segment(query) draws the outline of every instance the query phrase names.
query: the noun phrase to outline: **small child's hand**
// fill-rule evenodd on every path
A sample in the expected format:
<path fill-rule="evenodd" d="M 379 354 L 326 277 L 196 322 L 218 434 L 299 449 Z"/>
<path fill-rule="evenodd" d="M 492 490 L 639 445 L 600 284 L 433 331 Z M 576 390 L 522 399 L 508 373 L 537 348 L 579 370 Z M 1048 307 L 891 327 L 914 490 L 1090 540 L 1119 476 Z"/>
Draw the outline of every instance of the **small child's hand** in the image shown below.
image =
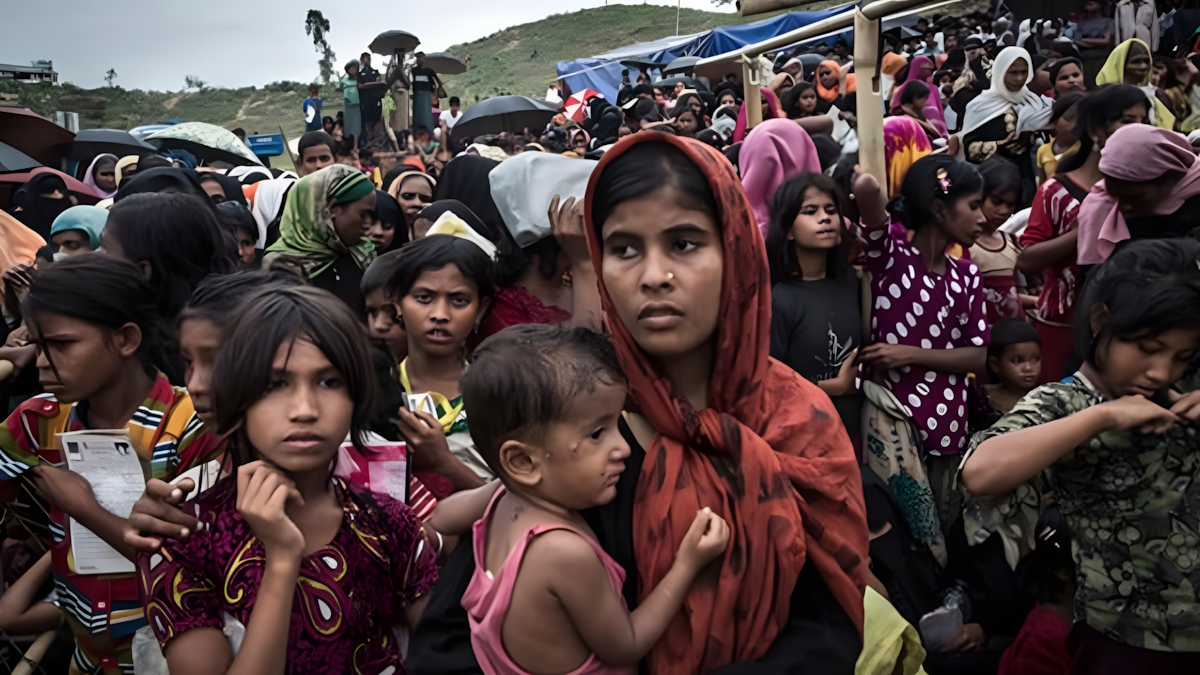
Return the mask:
<path fill-rule="evenodd" d="M 268 556 L 279 555 L 301 557 L 305 546 L 304 535 L 286 513 L 286 503 L 293 501 L 303 504 L 303 500 L 293 482 L 276 469 L 262 461 L 255 461 L 238 468 L 236 507 L 255 535 L 262 543 Z"/>
<path fill-rule="evenodd" d="M 721 555 L 726 549 L 730 534 L 728 524 L 719 516 L 713 513 L 710 508 L 706 507 L 698 511 L 680 546 L 676 560 L 696 574 L 710 562 Z"/>
<path fill-rule="evenodd" d="M 1139 395 L 1130 395 L 1100 404 L 1097 408 L 1104 412 L 1106 421 L 1105 428 L 1109 430 L 1122 430 L 1137 429 L 1140 433 L 1155 434 L 1163 433 L 1179 419 L 1178 415 Z"/>

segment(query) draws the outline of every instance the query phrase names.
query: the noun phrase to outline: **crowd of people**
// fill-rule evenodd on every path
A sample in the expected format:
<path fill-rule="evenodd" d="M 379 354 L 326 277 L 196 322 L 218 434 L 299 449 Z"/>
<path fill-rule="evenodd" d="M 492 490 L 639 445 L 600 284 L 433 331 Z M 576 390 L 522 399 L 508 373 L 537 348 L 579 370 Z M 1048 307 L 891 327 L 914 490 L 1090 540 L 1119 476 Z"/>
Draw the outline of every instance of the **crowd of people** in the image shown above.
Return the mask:
<path fill-rule="evenodd" d="M 11 636 L 70 629 L 70 673 L 920 673 L 1193 673 L 1200 646 L 1200 378 L 1200 171 L 1196 41 L 1179 38 L 1173 9 L 1127 0 L 1111 8 L 1090 0 L 1068 17 L 922 17 L 912 41 L 885 33 L 881 59 L 886 170 L 877 178 L 860 167 L 857 110 L 857 77 L 846 40 L 774 53 L 774 79 L 759 91 L 763 121 L 750 119 L 737 77 L 658 84 L 643 74 L 609 99 L 587 100 L 581 121 L 561 113 L 546 127 L 457 140 L 458 105 L 436 112 L 436 76 L 420 62 L 407 74 L 373 72 L 368 54 L 346 66 L 344 112 L 324 117 L 318 88 L 310 92 L 295 170 L 182 166 L 170 157 L 100 155 L 80 164 L 78 177 L 102 202 L 83 206 L 57 172 L 35 174 L 0 215 L 1 377 L 8 417 L 0 427 L 0 494 L 6 509 L 0 629 Z M 110 513 L 105 489 L 71 470 L 59 434 L 88 430 L 126 433 L 144 472 L 145 490 L 129 514 Z M 394 166 L 374 163 L 389 132 L 377 97 L 402 76 L 419 93 Z M 75 565 L 85 533 L 133 563 L 130 573 L 88 574 Z"/>

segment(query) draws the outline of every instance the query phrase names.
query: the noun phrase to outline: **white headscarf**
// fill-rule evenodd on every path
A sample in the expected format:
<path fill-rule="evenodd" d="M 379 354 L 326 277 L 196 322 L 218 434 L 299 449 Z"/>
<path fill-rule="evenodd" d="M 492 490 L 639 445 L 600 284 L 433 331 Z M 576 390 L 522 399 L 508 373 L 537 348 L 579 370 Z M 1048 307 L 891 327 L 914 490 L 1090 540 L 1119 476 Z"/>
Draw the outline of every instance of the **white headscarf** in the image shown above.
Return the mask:
<path fill-rule="evenodd" d="M 285 198 L 288 190 L 296 181 L 291 179 L 276 179 L 259 181 L 255 192 L 251 209 L 251 213 L 258 226 L 258 238 L 256 242 L 256 248 L 261 249 L 265 247 L 266 234 L 268 225 L 278 217 L 283 207 Z"/>
<path fill-rule="evenodd" d="M 969 133 L 977 129 L 996 117 L 1002 114 L 1010 107 L 1016 108 L 1019 116 L 1023 114 L 1035 114 L 1046 106 L 1042 98 L 1030 92 L 1026 85 L 1033 79 L 1034 73 L 1031 57 L 1025 49 L 1018 47 L 1006 47 L 998 55 L 993 65 L 990 87 L 967 105 L 965 112 L 963 128 L 960 133 L 963 138 Z M 1027 80 L 1018 92 L 1010 92 L 1004 84 L 1004 76 L 1013 63 L 1022 58 L 1028 65 Z"/>
<path fill-rule="evenodd" d="M 584 199 L 589 179 L 597 162 L 553 154 L 525 152 L 513 157 L 493 169 L 489 175 L 490 192 L 505 225 L 519 246 L 526 247 L 552 235 L 548 209 L 556 194 L 563 203 L 572 196 L 579 200 Z"/>

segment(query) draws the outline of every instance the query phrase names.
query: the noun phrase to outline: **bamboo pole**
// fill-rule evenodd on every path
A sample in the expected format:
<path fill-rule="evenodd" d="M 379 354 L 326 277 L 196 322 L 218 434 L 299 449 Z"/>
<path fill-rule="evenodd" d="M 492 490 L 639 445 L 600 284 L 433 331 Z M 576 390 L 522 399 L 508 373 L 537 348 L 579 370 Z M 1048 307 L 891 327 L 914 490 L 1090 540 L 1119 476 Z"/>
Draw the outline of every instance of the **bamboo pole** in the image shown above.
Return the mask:
<path fill-rule="evenodd" d="M 882 187 L 886 184 L 885 147 L 883 129 L 883 103 L 881 99 L 881 85 L 878 71 L 879 61 L 880 19 L 868 19 L 860 9 L 856 8 L 854 20 L 854 65 L 858 83 L 856 96 L 857 104 L 857 130 L 859 142 L 859 164 L 863 171 L 874 176 Z"/>
<path fill-rule="evenodd" d="M 742 55 L 742 63 L 744 94 L 747 118 L 747 132 L 762 122 L 761 94 L 760 90 L 761 84 L 758 78 L 757 64 L 753 62 L 758 58 Z"/>
<path fill-rule="evenodd" d="M 41 634 L 30 646 L 24 655 L 20 663 L 12 670 L 12 675 L 29 675 L 33 672 L 33 668 L 38 665 L 54 641 L 57 634 L 57 628 Z"/>

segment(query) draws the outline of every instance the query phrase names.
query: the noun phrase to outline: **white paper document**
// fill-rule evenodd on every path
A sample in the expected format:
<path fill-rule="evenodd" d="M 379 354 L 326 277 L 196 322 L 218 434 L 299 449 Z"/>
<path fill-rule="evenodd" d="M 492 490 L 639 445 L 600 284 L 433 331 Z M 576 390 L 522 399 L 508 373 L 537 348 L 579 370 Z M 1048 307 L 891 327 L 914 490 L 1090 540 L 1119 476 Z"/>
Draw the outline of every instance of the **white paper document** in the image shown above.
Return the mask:
<path fill-rule="evenodd" d="M 145 480 L 138 456 L 126 430 L 100 431 L 89 430 L 59 434 L 58 438 L 69 469 L 84 477 L 91 485 L 98 504 L 107 511 L 123 518 L 128 518 L 134 504 L 145 490 Z M 131 573 L 135 571 L 135 566 L 107 543 L 72 518 L 69 523 L 74 572 L 84 575 Z"/>

